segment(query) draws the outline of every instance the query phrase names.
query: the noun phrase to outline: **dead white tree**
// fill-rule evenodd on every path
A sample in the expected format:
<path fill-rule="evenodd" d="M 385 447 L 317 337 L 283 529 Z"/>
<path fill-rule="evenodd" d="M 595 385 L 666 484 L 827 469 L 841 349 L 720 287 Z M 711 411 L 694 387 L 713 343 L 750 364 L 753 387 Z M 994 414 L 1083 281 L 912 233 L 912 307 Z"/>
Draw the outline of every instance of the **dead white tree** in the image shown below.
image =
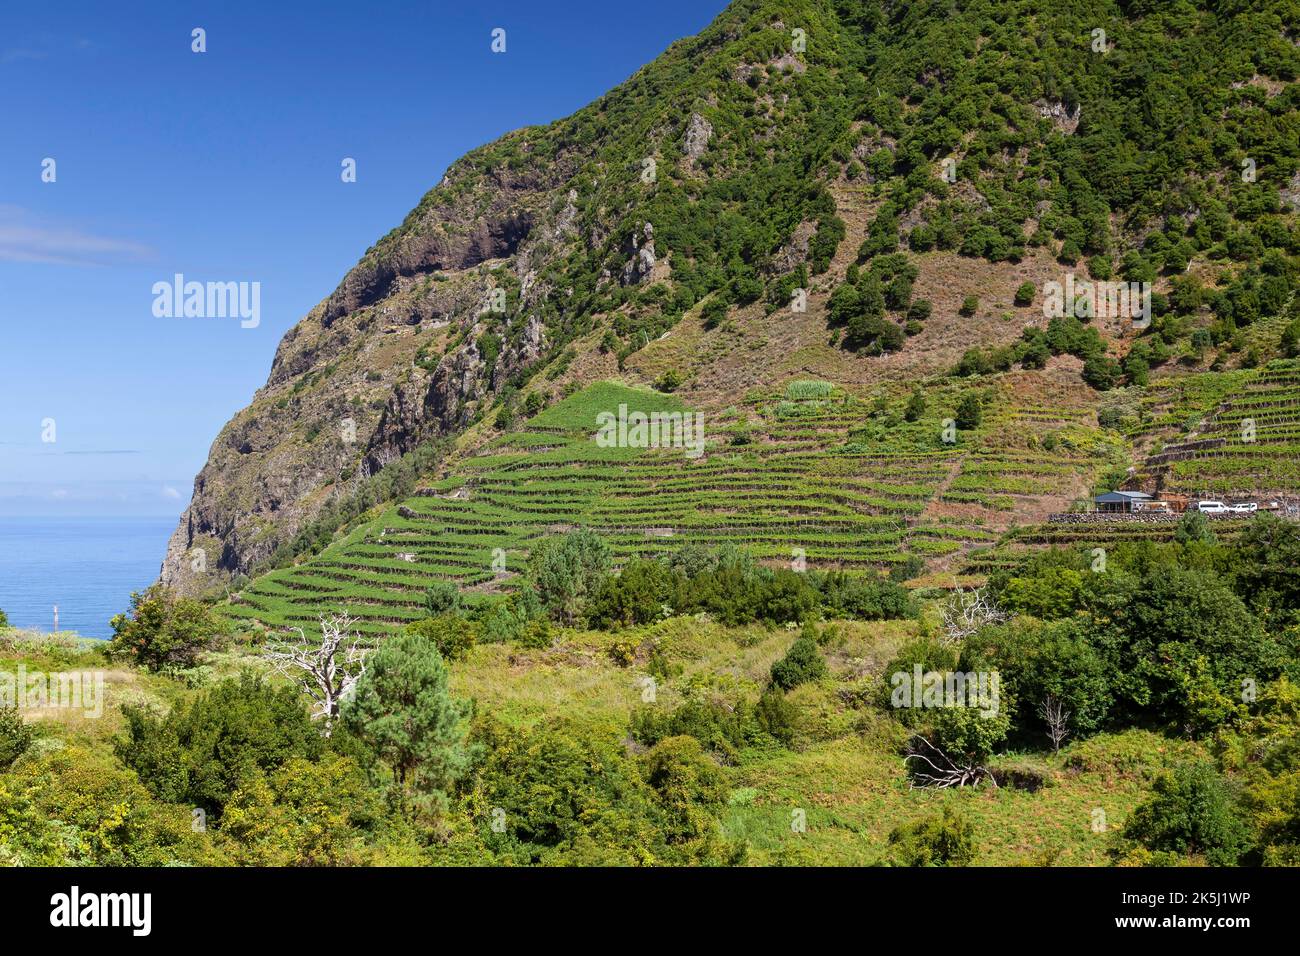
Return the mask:
<path fill-rule="evenodd" d="M 959 588 L 940 608 L 944 634 L 943 642 L 950 645 L 959 644 L 986 626 L 1006 621 L 1007 616 L 996 604 L 984 589 L 966 590 Z"/>
<path fill-rule="evenodd" d="M 910 741 L 905 762 L 910 778 L 910 789 L 944 789 L 978 785 L 986 780 L 996 788 L 998 784 L 992 773 L 984 766 L 972 763 L 959 763 L 919 733 Z"/>
<path fill-rule="evenodd" d="M 1061 745 L 1069 734 L 1068 723 L 1071 713 L 1063 708 L 1063 703 L 1053 695 L 1047 694 L 1040 708 L 1040 715 L 1047 725 L 1047 733 L 1052 743 L 1055 752 L 1059 752 Z"/>
<path fill-rule="evenodd" d="M 350 630 L 354 622 L 346 613 L 333 616 L 320 615 L 320 637 L 308 637 L 302 628 L 295 628 L 298 638 L 274 638 L 268 641 L 263 653 L 277 671 L 296 683 L 314 702 L 313 717 L 325 719 L 324 736 L 329 737 L 340 710 L 341 702 L 347 698 L 365 671 L 365 654 L 360 633 Z"/>

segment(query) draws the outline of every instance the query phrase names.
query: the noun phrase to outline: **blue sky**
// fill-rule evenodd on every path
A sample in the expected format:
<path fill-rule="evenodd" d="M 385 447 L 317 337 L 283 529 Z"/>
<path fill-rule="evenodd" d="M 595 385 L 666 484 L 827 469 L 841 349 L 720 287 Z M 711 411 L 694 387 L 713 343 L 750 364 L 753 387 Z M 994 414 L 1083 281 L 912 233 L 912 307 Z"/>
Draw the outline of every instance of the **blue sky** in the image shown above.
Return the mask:
<path fill-rule="evenodd" d="M 0 514 L 179 514 L 219 427 L 263 384 L 282 333 L 332 290 L 370 244 L 396 225 L 457 156 L 512 129 L 565 116 L 629 76 L 676 39 L 699 31 L 725 6 L 724 0 L 661 0 L 651 5 L 569 0 L 564 2 L 386 3 L 120 3 L 5 4 L 0 10 L 0 403 Z M 237 318 L 155 318 L 152 285 L 179 273 L 196 280 L 260 282 L 261 325 L 242 329 Z M 357 183 L 342 183 L 343 158 L 356 159 Z M 207 52 L 191 52 L 193 28 L 206 29 Z M 506 53 L 491 52 L 491 32 L 506 30 Z M 54 159 L 55 182 L 41 182 L 44 159 Z"/>

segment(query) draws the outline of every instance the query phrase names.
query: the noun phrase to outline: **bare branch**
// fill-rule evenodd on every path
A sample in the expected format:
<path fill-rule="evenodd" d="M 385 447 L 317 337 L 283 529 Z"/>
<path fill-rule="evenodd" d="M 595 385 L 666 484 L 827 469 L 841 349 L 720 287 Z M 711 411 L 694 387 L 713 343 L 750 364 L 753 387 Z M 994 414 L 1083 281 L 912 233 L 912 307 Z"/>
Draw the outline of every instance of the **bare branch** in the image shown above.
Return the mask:
<path fill-rule="evenodd" d="M 330 736 L 334 720 L 338 717 L 341 704 L 352 692 L 365 670 L 365 650 L 360 633 L 350 630 L 355 621 L 345 613 L 335 616 L 320 615 L 320 638 L 308 638 L 302 628 L 295 628 L 298 638 L 274 638 L 268 641 L 263 653 L 275 670 L 297 684 L 314 702 L 313 717 L 325 719 L 324 737 Z"/>
<path fill-rule="evenodd" d="M 944 632 L 943 643 L 957 646 L 984 627 L 1005 621 L 1008 616 L 996 604 L 984 589 L 966 590 L 960 588 L 941 606 L 941 616 Z"/>

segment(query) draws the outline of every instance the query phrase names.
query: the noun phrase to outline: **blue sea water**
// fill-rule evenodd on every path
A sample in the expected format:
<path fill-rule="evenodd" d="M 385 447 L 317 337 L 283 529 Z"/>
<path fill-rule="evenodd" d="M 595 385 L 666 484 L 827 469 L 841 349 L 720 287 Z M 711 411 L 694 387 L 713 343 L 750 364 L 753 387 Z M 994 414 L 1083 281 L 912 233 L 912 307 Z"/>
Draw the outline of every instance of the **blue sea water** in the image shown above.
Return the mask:
<path fill-rule="evenodd" d="M 145 588 L 157 579 L 168 538 L 177 524 L 174 517 L 14 517 L 0 516 L 0 606 L 13 626 L 53 630 L 53 605 L 59 605 L 59 629 L 75 631 L 86 637 L 107 638 L 113 634 L 108 622 L 116 614 L 128 610 L 131 592 Z"/>

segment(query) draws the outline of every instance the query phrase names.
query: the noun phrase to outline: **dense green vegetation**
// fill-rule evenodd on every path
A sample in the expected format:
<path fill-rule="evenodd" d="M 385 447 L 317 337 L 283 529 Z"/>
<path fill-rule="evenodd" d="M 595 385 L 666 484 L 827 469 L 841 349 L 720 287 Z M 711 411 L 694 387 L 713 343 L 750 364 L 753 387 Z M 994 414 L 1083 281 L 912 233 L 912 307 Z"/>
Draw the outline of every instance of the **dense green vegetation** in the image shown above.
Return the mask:
<path fill-rule="evenodd" d="M 629 564 L 620 575 L 600 567 L 601 541 L 580 530 L 553 540 L 561 559 L 536 563 L 526 594 L 551 594 L 519 609 L 542 630 L 489 631 L 485 607 L 448 607 L 379 643 L 333 728 L 310 717 L 301 690 L 268 669 L 259 648 L 230 633 L 205 634 L 200 660 L 155 677 L 144 665 L 113 682 L 148 692 L 114 699 L 107 728 L 57 713 L 32 723 L 0 710 L 0 854 L 19 863 L 518 864 L 727 864 L 783 861 L 933 865 L 1064 860 L 1137 864 L 1294 864 L 1300 857 L 1296 808 L 1300 634 L 1300 526 L 1262 514 L 1230 543 L 1210 536 L 1115 546 L 1100 572 L 1086 549 L 1045 550 L 993 575 L 983 597 L 992 613 L 970 630 L 953 630 L 953 598 L 916 602 L 888 580 L 793 572 L 790 584 L 734 548 Z M 897 680 L 914 669 L 1001 676 L 991 713 L 950 701 L 917 709 L 896 697 Z M 0 638 L 0 658 L 48 668 L 104 666 L 109 649 L 8 632 Z M 825 787 L 848 801 L 841 813 L 878 822 L 867 828 L 815 810 Z M 438 635 L 458 621 L 481 636 L 444 658 Z M 1022 826 L 1040 827 L 1048 842 L 1030 858 L 1009 850 Z M 964 783 L 927 798 L 938 760 L 961 769 Z M 133 625 L 154 619 L 148 603 L 137 601 Z"/>

